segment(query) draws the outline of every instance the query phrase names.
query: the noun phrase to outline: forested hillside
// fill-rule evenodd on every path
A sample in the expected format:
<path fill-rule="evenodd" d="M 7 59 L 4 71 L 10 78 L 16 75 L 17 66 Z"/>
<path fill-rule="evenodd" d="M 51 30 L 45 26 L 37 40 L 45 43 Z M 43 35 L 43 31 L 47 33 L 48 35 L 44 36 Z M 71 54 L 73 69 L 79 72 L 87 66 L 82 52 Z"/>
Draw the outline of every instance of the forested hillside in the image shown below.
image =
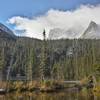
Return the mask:
<path fill-rule="evenodd" d="M 73 80 L 71 79 L 77 80 L 82 78 L 91 74 L 95 74 L 96 70 L 99 70 L 100 60 L 100 40 L 90 39 L 75 39 L 71 40 L 67 39 L 53 40 L 45 40 L 46 46 L 45 44 L 46 50 L 45 48 L 46 57 L 45 55 L 43 59 L 41 56 L 43 52 L 43 43 L 44 41 L 31 38 L 21 37 L 12 38 L 6 37 L 0 37 L 0 70 L 2 74 L 3 79 L 6 79 L 7 77 L 8 72 L 9 68 L 11 68 L 10 75 L 10 77 L 15 77 L 19 74 L 21 75 L 19 76 L 24 76 L 28 77 L 25 79 L 30 80 L 31 78 L 34 79 L 40 79 L 41 74 L 41 63 L 45 57 L 46 73 L 47 78 L 69 80 Z"/>

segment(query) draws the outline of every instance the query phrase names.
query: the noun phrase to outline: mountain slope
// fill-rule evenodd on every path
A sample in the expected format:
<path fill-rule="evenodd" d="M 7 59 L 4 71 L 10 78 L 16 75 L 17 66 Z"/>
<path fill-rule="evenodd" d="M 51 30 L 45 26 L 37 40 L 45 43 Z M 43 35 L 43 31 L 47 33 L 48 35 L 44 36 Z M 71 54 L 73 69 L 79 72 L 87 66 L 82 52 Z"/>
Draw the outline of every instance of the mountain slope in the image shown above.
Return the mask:
<path fill-rule="evenodd" d="M 100 25 L 96 24 L 95 22 L 91 21 L 88 27 L 81 37 L 81 38 L 86 39 L 100 39 Z"/>
<path fill-rule="evenodd" d="M 62 29 L 58 28 L 56 28 L 51 30 L 50 30 L 49 34 L 48 39 L 67 39 L 68 38 L 69 39 L 76 38 L 78 33 L 77 32 L 74 28 L 71 28 L 67 30 Z"/>
<path fill-rule="evenodd" d="M 11 39 L 15 39 L 16 37 L 12 31 L 7 27 L 4 25 L 0 23 L 0 38 L 6 38 Z"/>

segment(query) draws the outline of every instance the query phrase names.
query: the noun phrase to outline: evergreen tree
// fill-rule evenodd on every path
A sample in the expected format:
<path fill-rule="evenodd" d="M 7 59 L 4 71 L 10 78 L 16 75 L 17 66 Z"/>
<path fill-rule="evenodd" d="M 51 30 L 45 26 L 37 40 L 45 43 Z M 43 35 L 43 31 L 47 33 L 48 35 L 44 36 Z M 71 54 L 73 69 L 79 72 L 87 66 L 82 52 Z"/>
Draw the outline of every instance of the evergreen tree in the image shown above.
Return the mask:
<path fill-rule="evenodd" d="M 5 49 L 1 50 L 0 51 L 0 69 L 1 71 L 4 66 L 4 51 L 3 53 L 4 50 Z"/>
<path fill-rule="evenodd" d="M 44 29 L 43 34 L 43 41 L 41 53 L 40 64 L 40 70 L 41 80 L 44 80 L 48 78 L 48 74 L 50 70 L 48 70 L 47 61 L 47 46 L 46 33 Z"/>
<path fill-rule="evenodd" d="M 27 74 L 27 79 L 28 81 L 32 81 L 33 77 L 33 69 L 35 56 L 34 55 L 34 49 L 33 48 L 29 48 L 28 51 L 29 55 L 28 53 L 28 59 L 27 72 L 26 70 Z"/>
<path fill-rule="evenodd" d="M 3 69 L 5 64 L 4 59 L 4 48 L 3 48 L 1 49 L 0 50 L 0 77 L 2 80 L 3 76 Z"/>

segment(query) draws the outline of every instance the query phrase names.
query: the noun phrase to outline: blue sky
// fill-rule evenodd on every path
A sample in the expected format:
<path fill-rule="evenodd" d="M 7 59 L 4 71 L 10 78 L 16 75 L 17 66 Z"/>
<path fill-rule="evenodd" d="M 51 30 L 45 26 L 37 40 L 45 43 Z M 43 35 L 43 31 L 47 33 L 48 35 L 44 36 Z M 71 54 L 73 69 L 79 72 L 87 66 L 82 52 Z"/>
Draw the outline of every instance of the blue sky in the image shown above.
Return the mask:
<path fill-rule="evenodd" d="M 100 0 L 0 0 L 0 22 L 4 22 L 9 18 L 13 16 L 28 16 L 28 17 L 40 15 L 46 12 L 50 9 L 52 8 L 57 9 L 64 10 L 68 10 L 76 8 L 81 5 L 84 4 L 93 4 L 91 5 L 99 4 L 100 2 Z"/>
<path fill-rule="evenodd" d="M 16 25 L 16 23 L 13 23 L 14 25 L 13 25 L 9 24 L 7 24 L 7 20 L 15 16 L 15 17 L 18 16 L 19 16 L 24 19 L 24 17 L 28 19 L 28 20 L 32 22 L 33 21 L 37 21 L 35 20 L 30 20 L 30 18 L 36 17 L 42 15 L 43 17 L 46 13 L 49 15 L 48 16 L 52 13 L 57 13 L 55 12 L 51 12 L 48 14 L 48 13 L 50 10 L 51 9 L 55 10 L 64 11 L 62 12 L 70 11 L 74 10 L 82 5 L 96 5 L 100 4 L 100 0 L 0 0 L 0 22 L 1 22 L 6 25 L 12 29 L 13 29 L 13 28 L 15 24 Z M 17 26 L 14 28 L 20 29 L 23 27 L 21 26 Z M 35 27 L 37 25 L 36 23 Z M 18 19 L 17 22 L 19 19 L 18 17 Z M 27 29 L 22 29 L 25 30 Z M 35 30 L 34 32 L 36 32 Z M 21 20 L 22 22 L 22 19 Z M 21 25 L 21 22 L 20 23 Z"/>

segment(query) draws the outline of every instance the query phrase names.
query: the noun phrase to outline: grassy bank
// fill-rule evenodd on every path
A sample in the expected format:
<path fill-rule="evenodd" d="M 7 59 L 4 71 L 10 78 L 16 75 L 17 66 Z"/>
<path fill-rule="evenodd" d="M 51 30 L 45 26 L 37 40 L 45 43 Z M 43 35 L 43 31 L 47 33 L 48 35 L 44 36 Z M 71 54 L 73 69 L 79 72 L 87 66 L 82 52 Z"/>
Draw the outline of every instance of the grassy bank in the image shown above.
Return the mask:
<path fill-rule="evenodd" d="M 42 81 L 33 81 L 29 82 L 17 81 L 10 81 L 9 83 L 5 82 L 0 83 L 1 88 L 0 86 L 0 88 L 3 89 L 4 89 L 9 92 L 15 92 L 13 91 L 17 92 L 21 92 L 28 91 L 32 92 L 33 91 L 48 92 L 52 92 L 57 90 L 58 89 L 63 89 L 64 88 L 64 84 L 63 86 L 62 82 L 58 81 L 46 80 Z"/>
<path fill-rule="evenodd" d="M 31 92 L 35 91 L 40 92 L 57 92 L 58 90 L 62 90 L 70 88 L 75 88 L 81 90 L 83 89 L 84 91 L 84 88 L 88 89 L 87 86 L 89 87 L 89 83 L 88 85 L 85 78 L 84 80 L 80 81 L 80 84 L 64 84 L 63 81 L 51 80 L 37 81 L 26 81 L 28 82 L 22 81 L 16 81 L 4 82 L 6 81 L 0 82 L 0 88 L 3 89 L 4 89 L 8 92 L 24 92 L 26 91 Z M 99 93 L 100 93 L 100 84 L 97 84 L 95 87 L 91 88 L 95 94 L 96 92 Z"/>

